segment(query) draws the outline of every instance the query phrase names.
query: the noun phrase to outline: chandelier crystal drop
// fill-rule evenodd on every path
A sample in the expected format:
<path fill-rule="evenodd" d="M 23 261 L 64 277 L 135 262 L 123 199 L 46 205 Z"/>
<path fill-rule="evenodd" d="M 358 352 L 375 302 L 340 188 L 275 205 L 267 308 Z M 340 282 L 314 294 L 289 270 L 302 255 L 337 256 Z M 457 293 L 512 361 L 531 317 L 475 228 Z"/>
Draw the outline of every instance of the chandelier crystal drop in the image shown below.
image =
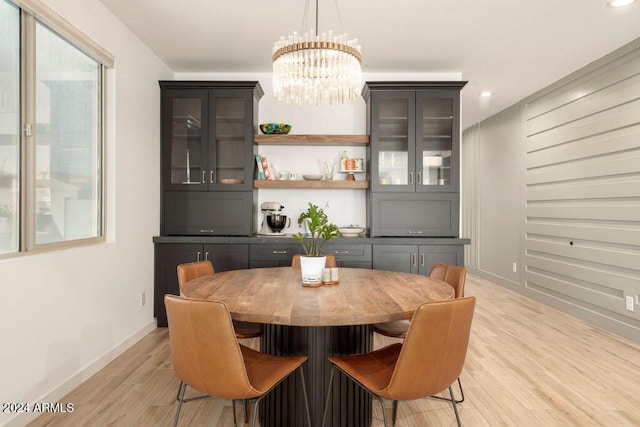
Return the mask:
<path fill-rule="evenodd" d="M 274 45 L 272 58 L 273 66 L 273 84 L 274 96 L 280 101 L 299 104 L 332 104 L 338 102 L 342 103 L 357 99 L 360 93 L 361 85 L 361 47 L 356 39 L 348 40 L 347 35 L 333 36 L 332 32 L 324 33 L 319 36 L 312 29 L 302 35 L 295 32 L 287 38 L 282 37 Z"/>

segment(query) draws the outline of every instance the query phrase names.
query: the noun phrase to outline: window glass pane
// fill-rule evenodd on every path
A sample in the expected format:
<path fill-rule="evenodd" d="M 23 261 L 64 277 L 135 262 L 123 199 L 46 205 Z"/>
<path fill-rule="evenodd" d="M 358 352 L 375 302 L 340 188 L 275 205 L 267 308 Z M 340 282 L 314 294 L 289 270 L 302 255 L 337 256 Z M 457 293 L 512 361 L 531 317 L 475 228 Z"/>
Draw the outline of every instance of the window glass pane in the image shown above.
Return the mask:
<path fill-rule="evenodd" d="M 2 37 L 0 37 L 0 183 L 0 254 L 15 252 L 19 251 L 19 202 L 20 188 L 19 184 L 20 164 L 20 44 L 19 9 L 5 0 L 0 0 L 0 26 Z"/>
<path fill-rule="evenodd" d="M 101 126 L 100 119 L 101 65 L 80 51 L 38 21 L 36 28 L 36 149 L 35 192 L 36 244 L 65 241 L 101 236 Z"/>

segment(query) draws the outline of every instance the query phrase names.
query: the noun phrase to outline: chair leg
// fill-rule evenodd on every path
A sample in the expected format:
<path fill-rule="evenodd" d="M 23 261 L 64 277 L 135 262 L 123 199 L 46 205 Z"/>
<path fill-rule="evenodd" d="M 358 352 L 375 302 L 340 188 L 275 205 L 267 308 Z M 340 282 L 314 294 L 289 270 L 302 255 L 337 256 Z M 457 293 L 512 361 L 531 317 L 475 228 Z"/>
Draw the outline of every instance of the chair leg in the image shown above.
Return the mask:
<path fill-rule="evenodd" d="M 180 400 L 180 393 L 182 388 L 184 384 L 185 383 L 181 381 L 180 383 L 176 397 L 176 400 Z"/>
<path fill-rule="evenodd" d="M 232 399 L 232 409 L 233 415 L 234 427 L 237 427 L 236 410 L 235 401 L 236 400 Z"/>
<path fill-rule="evenodd" d="M 385 427 L 388 427 L 388 423 L 385 409 L 384 402 L 380 397 L 374 394 L 369 392 L 369 393 L 374 399 L 378 400 L 381 406 L 382 413 L 383 417 L 383 422 Z M 395 404 L 398 401 L 394 401 Z"/>
<path fill-rule="evenodd" d="M 244 398 L 243 403 L 244 422 L 246 424 L 248 421 L 248 400 Z"/>
<path fill-rule="evenodd" d="M 326 426 L 325 425 L 330 399 L 332 388 L 333 379 L 335 371 L 335 366 L 332 366 L 328 386 L 328 391 L 325 403 L 325 407 L 323 412 L 323 416 L 322 427 Z"/>
<path fill-rule="evenodd" d="M 397 417 L 398 401 L 396 400 L 393 401 L 392 420 L 392 426 L 395 426 Z"/>
<path fill-rule="evenodd" d="M 187 402 L 189 401 L 202 399 L 210 397 L 209 395 L 203 395 L 194 397 L 188 398 L 185 399 L 183 396 L 183 402 Z M 181 381 L 176 398 L 176 400 L 180 400 L 180 391 L 182 386 L 184 385 L 186 391 L 186 385 L 185 383 Z"/>
<path fill-rule="evenodd" d="M 458 403 L 463 403 L 465 399 L 465 397 L 463 389 L 461 383 L 460 378 L 457 379 L 459 389 L 461 394 L 461 399 L 455 400 L 457 404 Z M 447 397 L 439 396 L 434 396 L 436 395 L 432 396 L 431 397 L 436 399 L 449 401 L 452 399 Z M 455 399 L 453 396 L 451 397 Z"/>
<path fill-rule="evenodd" d="M 259 411 L 258 410 L 260 401 L 269 393 L 265 393 L 265 394 L 261 396 L 258 398 L 257 399 L 254 405 L 254 411 L 252 423 L 252 427 L 255 427 L 256 425 L 256 419 L 257 421 Z"/>
<path fill-rule="evenodd" d="M 449 386 L 449 394 L 450 392 L 451 399 L 450 399 L 453 406 L 454 412 L 455 414 L 458 427 L 462 427 L 461 421 L 459 415 L 457 408 L 457 404 L 455 399 L 454 398 L 452 388 L 453 387 Z"/>
<path fill-rule="evenodd" d="M 461 383 L 459 376 L 457 380 L 458 385 L 461 395 L 461 399 L 456 401 L 456 403 L 460 403 L 464 402 L 465 398 L 463 389 Z"/>
<path fill-rule="evenodd" d="M 310 411 L 309 406 L 307 393 L 305 380 L 304 375 L 304 373 L 302 365 L 301 365 L 299 369 L 299 372 L 301 380 L 303 390 L 303 394 L 306 412 L 308 426 L 311 427 Z"/>
<path fill-rule="evenodd" d="M 177 408 L 176 413 L 174 420 L 174 427 L 176 427 L 178 423 L 179 415 L 180 415 L 181 407 L 184 401 L 184 395 L 186 388 L 186 384 L 182 382 L 181 383 L 179 389 L 177 398 L 179 403 Z"/>

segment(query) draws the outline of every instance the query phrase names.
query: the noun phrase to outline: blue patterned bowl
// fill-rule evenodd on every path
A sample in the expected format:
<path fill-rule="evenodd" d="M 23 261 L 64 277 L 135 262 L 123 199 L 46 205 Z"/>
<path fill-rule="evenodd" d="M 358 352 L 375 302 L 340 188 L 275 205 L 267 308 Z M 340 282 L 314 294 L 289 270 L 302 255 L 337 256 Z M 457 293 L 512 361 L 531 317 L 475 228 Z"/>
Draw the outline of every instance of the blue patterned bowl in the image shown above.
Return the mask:
<path fill-rule="evenodd" d="M 291 129 L 291 125 L 282 123 L 267 123 L 263 124 L 260 124 L 260 130 L 265 134 L 288 134 Z"/>

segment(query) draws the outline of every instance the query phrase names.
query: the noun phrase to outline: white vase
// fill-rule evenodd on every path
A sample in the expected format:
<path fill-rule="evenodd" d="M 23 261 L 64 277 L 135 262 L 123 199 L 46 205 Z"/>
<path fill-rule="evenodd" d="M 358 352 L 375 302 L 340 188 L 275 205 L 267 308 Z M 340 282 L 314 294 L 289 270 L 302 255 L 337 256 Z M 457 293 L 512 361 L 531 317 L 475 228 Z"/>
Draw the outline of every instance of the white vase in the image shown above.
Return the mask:
<path fill-rule="evenodd" d="M 326 256 L 315 257 L 309 256 L 301 256 L 300 261 L 301 271 L 303 286 L 320 286 L 322 283 L 322 274 L 326 261 Z"/>

